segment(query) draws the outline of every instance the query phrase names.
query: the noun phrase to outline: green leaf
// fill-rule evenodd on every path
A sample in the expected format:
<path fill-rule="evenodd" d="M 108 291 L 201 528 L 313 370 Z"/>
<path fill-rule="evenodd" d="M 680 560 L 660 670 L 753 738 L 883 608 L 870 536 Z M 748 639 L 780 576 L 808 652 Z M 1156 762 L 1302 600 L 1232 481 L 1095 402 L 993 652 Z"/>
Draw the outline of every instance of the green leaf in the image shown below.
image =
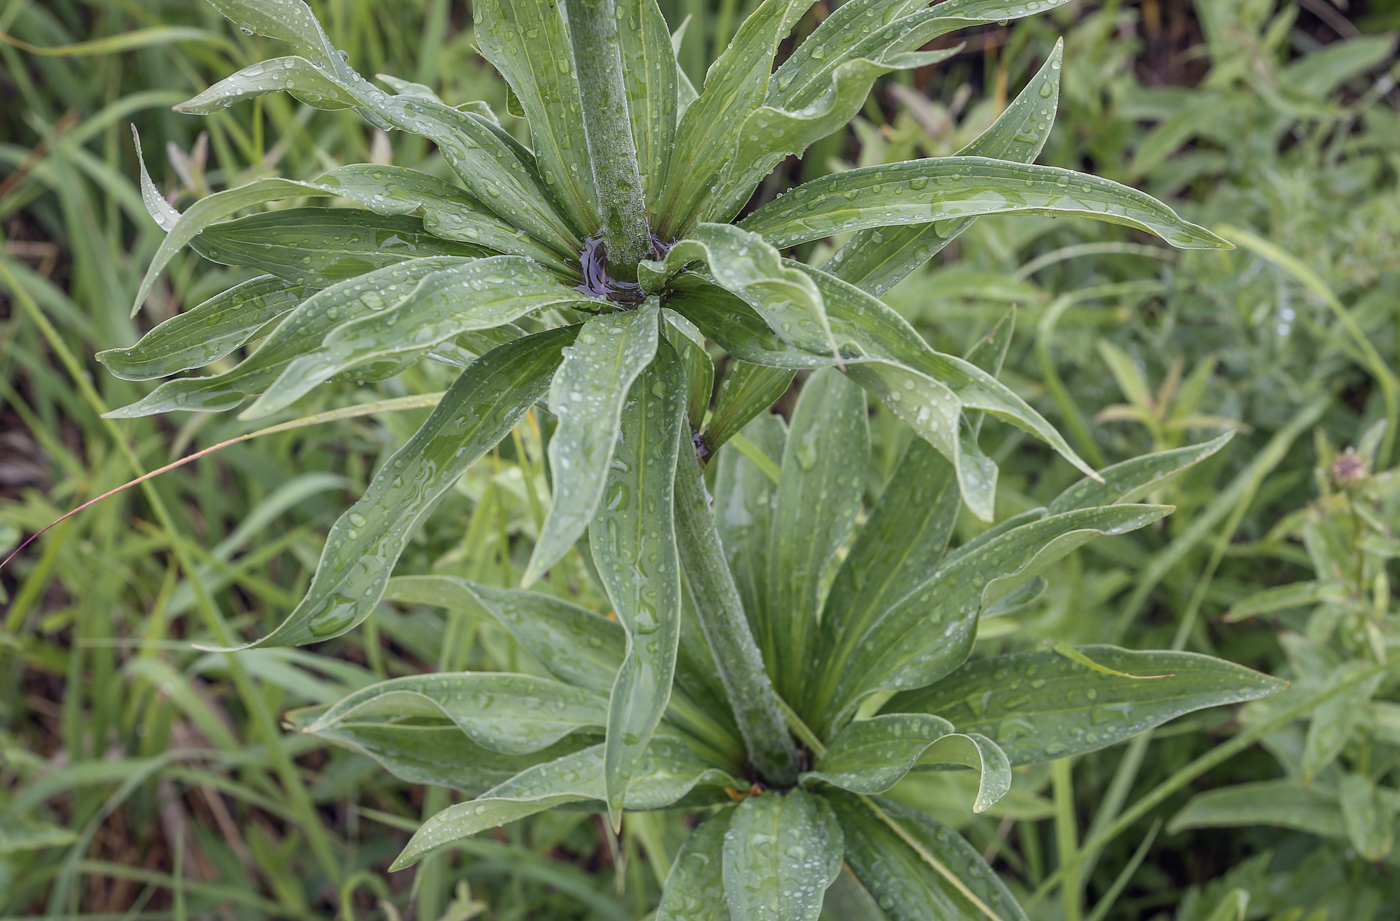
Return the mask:
<path fill-rule="evenodd" d="M 782 458 L 781 472 L 769 534 L 766 604 L 751 614 L 757 640 L 780 697 L 792 702 L 804 700 L 804 685 L 816 644 L 818 600 L 827 566 L 848 537 L 861 504 L 871 448 L 865 394 L 834 369 L 822 369 L 808 378 L 794 410 Z"/>
<path fill-rule="evenodd" d="M 1175 815 L 1167 826 L 1168 834 L 1194 828 L 1244 827 L 1263 825 L 1293 829 L 1324 837 L 1347 840 L 1345 822 L 1336 795 L 1315 785 L 1308 785 L 1292 780 L 1273 780 L 1229 786 L 1197 794 Z"/>
<path fill-rule="evenodd" d="M 660 262 L 643 262 L 638 268 L 638 279 L 647 290 L 659 291 L 669 279 L 694 261 L 706 263 L 714 282 L 737 296 L 765 318 L 771 327 L 783 334 L 787 333 L 785 317 L 791 312 L 804 313 L 804 326 L 814 326 L 821 338 L 821 345 L 813 349 L 808 339 L 795 343 L 816 351 L 828 351 L 835 354 L 836 348 L 820 291 L 814 282 L 800 269 L 785 266 L 777 250 L 761 238 L 731 225 L 717 224 L 699 224 L 688 238 L 676 242 Z"/>
<path fill-rule="evenodd" d="M 1238 703 L 1271 694 L 1286 686 L 1285 682 L 1224 660 L 1187 652 L 1136 652 L 1109 646 L 1084 646 L 1077 650 L 1095 663 L 1133 678 L 1098 671 L 1050 650 L 1013 654 L 970 662 L 929 687 L 896 695 L 884 707 L 885 712 L 934 713 L 951 721 L 963 731 L 981 733 L 995 740 L 1005 751 L 1012 765 L 1035 763 L 1097 750 L 1151 729 L 1187 713 L 1210 707 Z"/>
<path fill-rule="evenodd" d="M 742 300 L 723 288 L 693 273 L 686 273 L 672 279 L 666 306 L 689 318 L 707 337 L 713 339 L 735 359 L 766 367 L 789 370 L 822 367 L 836 363 L 830 353 L 818 354 L 796 347 L 779 336 L 758 313 Z"/>
<path fill-rule="evenodd" d="M 221 264 L 243 266 L 282 277 L 290 282 L 320 288 L 410 259 L 437 256 L 479 257 L 489 254 L 481 247 L 440 239 L 425 232 L 419 219 L 407 216 L 377 215 L 367 211 L 347 209 L 299 208 L 248 216 L 209 227 L 191 242 L 191 247 L 205 258 Z"/>
<path fill-rule="evenodd" d="M 308 5 L 300 0 L 209 0 L 210 4 L 247 34 L 255 34 L 289 42 L 304 56 L 324 64 L 329 63 L 336 57 L 332 46 Z"/>
<path fill-rule="evenodd" d="M 677 128 L 673 161 L 678 167 L 669 171 L 663 193 L 656 198 L 657 233 L 667 240 L 687 236 L 696 221 L 708 219 L 717 178 L 732 158 L 745 118 L 764 102 L 778 42 L 790 31 L 796 20 L 811 4 L 811 0 L 763 0 L 740 26 L 727 48 L 709 68 L 700 96 L 686 108 Z"/>
<path fill-rule="evenodd" d="M 112 374 L 125 380 L 152 380 L 209 364 L 230 354 L 270 322 L 294 308 L 313 291 L 272 276 L 262 276 L 231 288 L 153 328 L 134 346 L 101 351 L 96 356 Z"/>
<path fill-rule="evenodd" d="M 935 223 L 858 231 L 823 265 L 823 269 L 877 296 L 882 295 L 916 268 L 929 260 L 969 227 L 975 219 L 965 219 L 951 223 Z M 1039 156 L 1053 124 L 1058 99 L 1063 48 L 1062 40 L 1026 87 L 987 130 L 959 153 L 965 156 L 978 156 L 1030 164 Z M 846 4 L 838 13 L 854 5 Z"/>
<path fill-rule="evenodd" d="M 752 630 L 757 633 L 759 627 L 756 612 L 767 608 L 770 536 L 778 485 L 749 459 L 732 447 L 719 454 L 714 491 L 714 517 L 724 552 Z M 786 425 L 780 416 L 764 415 L 754 419 L 744 430 L 745 437 L 776 466 L 783 456 L 787 434 Z"/>
<path fill-rule="evenodd" d="M 457 840 L 567 803 L 604 800 L 604 745 L 598 745 L 528 769 L 472 801 L 452 806 L 426 820 L 390 869 L 408 867 L 428 853 Z M 738 787 L 742 783 L 724 772 L 699 761 L 684 743 L 670 739 L 655 738 L 637 767 L 629 793 L 630 808 L 637 810 L 661 809 L 678 802 L 700 786 L 714 787 L 712 800 L 725 799 L 722 787 Z"/>
<path fill-rule="evenodd" d="M 460 257 L 434 257 L 405 261 L 334 285 L 312 295 L 289 313 L 247 359 L 229 371 L 207 377 L 166 381 L 140 401 L 107 413 L 108 418 L 130 418 L 172 411 L 223 411 L 237 406 L 248 396 L 261 391 L 275 380 L 287 363 L 319 345 L 326 335 L 340 324 L 361 316 L 389 309 L 414 290 L 420 281 L 430 274 L 469 261 Z"/>
<path fill-rule="evenodd" d="M 850 723 L 833 736 L 826 751 L 803 781 L 821 781 L 855 793 L 871 794 L 886 792 L 917 766 L 956 764 L 976 770 L 980 777 L 978 793 L 973 806 L 975 812 L 983 812 L 1006 794 L 1011 786 L 1011 773 L 1006 754 L 994 743 L 980 734 L 955 732 L 953 724 L 937 715 L 912 713 L 892 713 Z"/>
<path fill-rule="evenodd" d="M 566 327 L 525 337 L 493 350 L 463 371 L 418 431 L 378 472 L 362 498 L 333 525 L 306 597 L 270 635 L 241 648 L 318 642 L 346 632 L 367 618 L 381 598 L 393 566 L 417 528 L 439 498 L 477 460 L 501 440 L 545 392 L 565 346 L 573 339 L 578 327 Z"/>
<path fill-rule="evenodd" d="M 679 69 L 666 21 L 655 0 L 619 0 L 615 5 L 626 95 L 642 185 L 647 192 L 648 204 L 652 206 L 665 184 L 671 153 L 674 147 L 678 113 Z"/>
<path fill-rule="evenodd" d="M 607 801 L 615 829 L 619 827 L 628 784 L 666 708 L 672 687 L 680 629 L 680 571 L 675 539 L 674 502 L 675 471 L 684 425 L 684 382 L 682 369 L 670 346 L 662 342 L 656 352 L 656 361 L 638 378 L 628 394 L 606 483 L 608 492 L 590 529 L 590 550 L 603 584 L 628 637 L 627 652 L 612 691 L 608 720 L 606 771 Z M 655 307 L 645 321 L 654 332 L 657 321 Z"/>
<path fill-rule="evenodd" d="M 730 370 L 717 398 L 714 412 L 704 433 L 703 442 L 706 451 L 711 455 L 762 413 L 766 413 L 790 388 L 796 372 L 782 368 L 775 368 L 734 359 L 730 364 Z"/>
<path fill-rule="evenodd" d="M 1339 800 L 1345 827 L 1350 841 L 1362 858 L 1372 862 L 1381 862 L 1388 858 L 1394 846 L 1396 811 L 1392 802 L 1384 795 L 1384 791 L 1368 777 L 1362 774 L 1347 772 L 1339 782 Z"/>
<path fill-rule="evenodd" d="M 877 618 L 851 624 L 851 628 L 838 635 L 822 661 L 821 672 L 839 675 L 832 708 L 825 713 L 830 726 L 839 725 L 865 696 L 878 690 L 906 690 L 932 685 L 963 663 L 970 652 L 981 611 L 1076 547 L 1097 536 L 1120 534 L 1146 526 L 1171 511 L 1168 506 L 1124 505 L 1070 512 L 1025 523 L 978 545 L 972 550 L 952 555 L 920 585 Z"/>
<path fill-rule="evenodd" d="M 253 64 L 220 81 L 193 98 L 174 107 L 177 112 L 194 115 L 210 115 L 243 100 L 276 92 L 288 92 L 300 101 L 315 108 L 333 110 L 357 107 L 359 101 L 311 61 L 299 56 L 285 56 Z"/>
<path fill-rule="evenodd" d="M 939 566 L 962 504 L 952 466 L 925 441 L 917 439 L 911 442 L 867 522 L 862 527 L 835 578 L 825 604 L 822 623 L 823 645 L 830 648 L 843 633 L 874 621 L 912 591 Z M 823 684 L 810 691 L 820 702 L 835 685 L 835 675 L 822 673 Z"/>
<path fill-rule="evenodd" d="M 583 534 L 602 501 L 629 390 L 656 354 L 659 338 L 659 310 L 654 299 L 637 309 L 590 318 L 582 327 L 574 345 L 568 350 L 550 388 L 549 408 L 560 420 L 548 447 L 554 501 L 537 540 L 523 580 L 527 586 L 563 557 Z"/>
<path fill-rule="evenodd" d="M 963 156 L 911 161 L 855 169 L 814 179 L 750 214 L 738 224 L 780 249 L 829 236 L 840 231 L 956 220 L 991 214 L 1018 212 L 1078 215 L 1149 231 L 1178 248 L 1230 248 L 1230 244 L 1210 232 L 1178 217 L 1171 209 L 1142 192 L 1105 179 L 1058 168 L 1019 164 L 982 157 Z"/>
<path fill-rule="evenodd" d="M 443 673 L 398 677 L 363 688 L 335 703 L 306 730 L 313 733 L 336 723 L 376 717 L 383 720 L 431 718 L 441 712 L 477 744 L 504 754 L 528 754 L 547 748 L 575 731 L 589 729 L 603 730 L 607 717 L 607 700 L 601 694 L 550 680 L 522 674 L 490 673 Z"/>
<path fill-rule="evenodd" d="M 77 833 L 64 827 L 18 814 L 7 808 L 0 816 L 0 856 L 10 856 L 47 848 L 67 846 L 78 839 Z"/>
<path fill-rule="evenodd" d="M 540 593 L 490 587 L 449 576 L 404 576 L 390 579 L 384 597 L 388 601 L 436 605 L 457 610 L 484 610 L 506 628 L 516 640 L 554 676 L 573 685 L 601 693 L 609 693 L 622 663 L 627 639 L 622 624 L 558 598 Z"/>
<path fill-rule="evenodd" d="M 840 820 L 846 843 L 846 862 L 892 921 L 985 921 L 992 917 L 1007 921 L 1026 921 L 1026 915 L 994 871 L 984 862 L 979 853 L 952 829 L 926 815 L 905 808 L 887 800 L 861 797 L 839 791 L 829 791 L 826 796 Z"/>
<path fill-rule="evenodd" d="M 840 870 L 844 845 L 841 826 L 830 806 L 822 799 L 798 788 L 784 793 L 773 792 L 747 798 L 735 809 L 723 842 L 723 876 L 730 916 L 736 921 L 816 921 L 820 913 L 824 894 Z"/>
<path fill-rule="evenodd" d="M 714 364 L 707 350 L 704 336 L 697 327 L 682 315 L 668 308 L 663 308 L 662 312 L 667 340 L 676 351 L 684 367 L 688 398 L 687 403 L 687 414 L 692 431 L 697 433 L 703 429 L 714 388 Z"/>
<path fill-rule="evenodd" d="M 581 293 L 560 284 L 551 273 L 535 263 L 517 256 L 495 256 L 447 268 L 424 277 L 413 291 L 388 310 L 350 320 L 329 332 L 318 347 L 291 360 L 277 379 L 239 418 L 258 419 L 288 406 L 323 383 L 354 368 L 425 352 L 468 331 L 496 327 L 545 309 L 578 305 L 592 300 Z"/>
<path fill-rule="evenodd" d="M 560 4 L 525 0 L 479 0 L 473 6 L 476 40 L 483 54 L 507 80 L 525 112 L 546 184 L 554 194 L 576 231 L 589 234 L 599 226 L 598 206 L 594 190 L 572 48 Z"/>
<path fill-rule="evenodd" d="M 377 213 L 386 215 L 405 214 L 421 217 L 425 231 L 444 239 L 468 243 L 501 254 L 522 256 L 540 263 L 565 276 L 578 277 L 578 267 L 561 257 L 576 259 L 577 253 L 571 249 L 560 253 L 495 215 L 482 203 L 451 184 L 418 170 L 377 164 L 351 164 L 331 171 L 317 178 L 315 184 Z"/>
<path fill-rule="evenodd" d="M 1335 760 L 1351 737 L 1366 710 L 1366 706 L 1379 687 L 1383 676 L 1375 675 L 1362 681 L 1347 691 L 1323 703 L 1312 714 L 1304 744 L 1302 763 L 1304 779 L 1310 781 Z M 1329 684 L 1343 682 L 1365 667 L 1361 662 L 1350 662 L 1335 670 L 1328 677 Z"/>
<path fill-rule="evenodd" d="M 1155 491 L 1195 464 L 1215 454 L 1235 436 L 1233 431 L 1204 443 L 1142 456 L 1099 470 L 1100 480 L 1082 480 L 1060 494 L 1048 507 L 1049 514 L 1057 514 L 1075 509 L 1136 501 Z"/>
<path fill-rule="evenodd" d="M 705 820 L 689 834 L 677 855 L 671 871 L 666 880 L 654 921 L 731 921 L 725 896 L 722 854 L 725 838 L 734 810 L 722 809 Z"/>

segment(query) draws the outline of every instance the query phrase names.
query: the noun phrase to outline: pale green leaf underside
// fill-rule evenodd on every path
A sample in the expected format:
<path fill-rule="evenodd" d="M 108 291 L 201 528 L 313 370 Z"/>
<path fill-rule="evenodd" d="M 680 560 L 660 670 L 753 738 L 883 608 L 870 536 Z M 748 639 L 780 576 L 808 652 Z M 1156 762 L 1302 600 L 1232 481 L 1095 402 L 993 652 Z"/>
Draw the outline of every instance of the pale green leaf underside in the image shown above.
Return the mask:
<path fill-rule="evenodd" d="M 194 115 L 209 115 L 243 100 L 275 92 L 287 92 L 311 107 L 332 110 L 356 107 L 360 102 L 311 61 L 299 56 L 285 56 L 253 64 L 220 81 L 193 98 L 175 107 L 178 112 Z"/>
<path fill-rule="evenodd" d="M 821 911 L 824 892 L 840 871 L 844 846 L 843 832 L 834 812 L 823 799 L 798 788 L 784 793 L 773 792 L 748 798 L 735 809 L 724 837 L 722 852 L 724 887 L 732 921 L 816 921 Z"/>
<path fill-rule="evenodd" d="M 554 500 L 533 551 L 523 580 L 529 585 L 566 554 L 585 531 L 602 501 L 628 390 L 655 356 L 659 339 L 659 310 L 654 300 L 635 310 L 593 317 L 583 325 L 573 346 L 568 350 L 552 384 L 548 403 L 559 422 L 548 448 Z"/>
<path fill-rule="evenodd" d="M 1250 669 L 1204 655 L 1181 652 L 1136 652 L 1109 646 L 1085 646 L 1078 650 L 1097 664 L 1137 678 L 1126 678 L 1097 671 L 1050 650 L 1015 654 L 971 662 L 929 687 L 896 695 L 884 708 L 886 712 L 933 713 L 954 722 L 963 731 L 983 733 L 1002 747 L 1013 765 L 1034 763 L 1096 750 L 1116 743 L 1195 710 L 1255 699 L 1281 690 L 1286 683 Z"/>
<path fill-rule="evenodd" d="M 368 617 L 380 599 L 393 566 L 419 524 L 431 510 L 437 499 L 478 459 L 509 433 L 519 419 L 543 396 L 563 350 L 578 330 L 569 326 L 525 337 L 491 351 L 464 370 L 418 431 L 379 471 L 362 498 L 333 525 L 306 598 L 269 636 L 241 648 L 303 644 L 328 639 L 348 631 Z"/>

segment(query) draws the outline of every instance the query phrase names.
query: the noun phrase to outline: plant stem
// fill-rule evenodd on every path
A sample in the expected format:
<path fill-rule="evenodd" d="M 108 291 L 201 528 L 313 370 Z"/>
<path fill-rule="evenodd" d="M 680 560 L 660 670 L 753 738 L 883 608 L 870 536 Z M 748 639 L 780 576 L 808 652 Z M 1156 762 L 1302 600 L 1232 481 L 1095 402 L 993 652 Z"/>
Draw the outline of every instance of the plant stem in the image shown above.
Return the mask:
<path fill-rule="evenodd" d="M 677 542 L 682 565 L 693 595 L 699 619 L 753 765 L 768 783 L 784 788 L 796 783 L 801 757 L 785 724 L 783 709 L 764 666 L 761 653 L 753 637 L 739 595 L 721 547 L 699 463 L 693 451 L 683 450 L 678 463 L 676 487 Z"/>
<path fill-rule="evenodd" d="M 584 127 L 603 224 L 602 228 L 609 275 L 624 281 L 636 281 L 636 264 L 651 255 L 650 231 L 639 169 L 636 145 L 631 130 L 614 0 L 565 0 L 582 104 Z"/>

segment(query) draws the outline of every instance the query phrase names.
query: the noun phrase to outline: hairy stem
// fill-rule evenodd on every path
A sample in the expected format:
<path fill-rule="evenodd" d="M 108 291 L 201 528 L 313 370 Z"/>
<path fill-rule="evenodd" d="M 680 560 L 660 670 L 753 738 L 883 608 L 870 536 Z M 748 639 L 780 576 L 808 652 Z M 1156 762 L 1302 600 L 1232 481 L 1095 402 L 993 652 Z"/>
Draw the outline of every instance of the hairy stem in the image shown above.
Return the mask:
<path fill-rule="evenodd" d="M 565 0 L 570 34 L 580 89 L 585 132 L 603 224 L 602 229 L 609 275 L 624 281 L 635 281 L 635 266 L 651 254 L 650 231 L 639 171 L 637 149 L 631 130 L 614 0 Z"/>
<path fill-rule="evenodd" d="M 782 706 L 774 690 L 746 618 L 739 595 L 721 547 L 699 463 L 692 451 L 683 450 L 678 463 L 676 488 L 677 540 L 681 561 L 693 595 L 699 619 L 753 765 L 768 783 L 784 788 L 795 783 L 800 769 L 800 755 L 786 727 Z"/>

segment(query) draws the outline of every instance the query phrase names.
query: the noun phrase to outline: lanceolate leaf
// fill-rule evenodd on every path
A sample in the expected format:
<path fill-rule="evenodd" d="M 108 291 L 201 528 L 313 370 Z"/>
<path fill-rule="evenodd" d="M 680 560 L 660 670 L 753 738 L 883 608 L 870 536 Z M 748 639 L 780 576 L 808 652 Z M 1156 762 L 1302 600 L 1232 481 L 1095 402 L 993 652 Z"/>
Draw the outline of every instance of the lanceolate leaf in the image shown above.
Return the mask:
<path fill-rule="evenodd" d="M 536 2 L 532 0 L 478 0 L 473 7 L 476 39 L 484 56 L 503 74 L 519 100 L 527 118 L 545 180 L 578 232 L 588 233 L 597 228 L 599 220 L 586 141 L 579 92 L 570 40 L 562 14 L 562 4 Z"/>
<path fill-rule="evenodd" d="M 741 220 L 740 227 L 760 235 L 779 249 L 826 237 L 839 231 L 953 220 L 1000 213 L 1025 212 L 1081 215 L 1154 233 L 1179 248 L 1229 248 L 1229 244 L 1210 232 L 1178 217 L 1171 209 L 1146 194 L 1108 180 L 1059 168 L 1018 164 L 981 157 L 962 156 L 913 161 L 855 169 L 814 179 Z"/>
<path fill-rule="evenodd" d="M 714 517 L 728 563 L 752 630 L 757 633 L 761 624 L 756 612 L 766 610 L 768 594 L 768 557 L 773 510 L 777 494 L 777 482 L 732 446 L 719 454 L 714 493 Z M 745 436 L 778 470 L 783 456 L 787 432 L 781 416 L 767 414 L 754 419 L 745 430 Z"/>
<path fill-rule="evenodd" d="M 1208 707 L 1242 702 L 1273 693 L 1285 687 L 1285 682 L 1217 658 L 1186 652 L 1134 652 L 1110 646 L 1085 646 L 1078 651 L 1096 663 L 1135 678 L 1126 678 L 1095 670 L 1052 651 L 1013 654 L 970 662 L 929 687 L 896 695 L 884 708 L 885 712 L 935 714 L 952 721 L 961 731 L 982 733 L 998 742 L 1013 766 L 1044 761 L 1096 750 L 1116 743 L 1185 714 Z"/>
<path fill-rule="evenodd" d="M 855 793 L 872 794 L 887 791 L 918 765 L 958 765 L 976 770 L 980 777 L 978 793 L 973 805 L 974 812 L 983 812 L 1009 792 L 1012 778 L 1007 756 L 995 743 L 980 734 L 954 732 L 952 724 L 940 717 L 924 714 L 893 713 L 850 723 L 832 738 L 827 752 L 804 778 L 804 782 L 821 781 Z"/>
<path fill-rule="evenodd" d="M 714 388 L 714 364 L 708 353 L 704 336 L 696 326 L 683 316 L 670 309 L 662 309 L 667 339 L 678 354 L 684 368 L 687 392 L 687 414 L 692 432 L 699 432 L 704 426 Z"/>
<path fill-rule="evenodd" d="M 865 394 L 834 369 L 825 369 L 808 378 L 794 411 L 785 447 L 769 538 L 766 605 L 755 613 L 757 639 L 780 696 L 789 701 L 800 701 L 816 642 L 818 597 L 829 562 L 849 535 L 860 507 L 869 460 L 870 442 Z"/>
<path fill-rule="evenodd" d="M 235 286 L 160 324 L 149 332 L 134 346 L 103 351 L 96 356 L 112 374 L 126 380 L 151 380 L 209 364 L 229 354 L 242 345 L 268 323 L 295 307 L 313 291 L 272 276 L 263 276 Z"/>
<path fill-rule="evenodd" d="M 410 259 L 437 256 L 479 257 L 489 255 L 482 247 L 441 239 L 426 233 L 419 218 L 401 215 L 380 215 L 356 209 L 297 208 L 248 216 L 209 227 L 191 242 L 191 248 L 212 262 L 246 267 L 278 276 L 295 283 L 320 288 Z"/>
<path fill-rule="evenodd" d="M 529 754 L 549 747 L 574 731 L 589 729 L 601 730 L 606 722 L 607 700 L 601 694 L 542 678 L 518 674 L 496 673 L 446 673 L 408 676 L 377 683 L 352 694 L 330 707 L 306 730 L 313 733 L 335 724 L 377 717 L 386 720 L 444 715 L 477 744 L 505 754 Z"/>
<path fill-rule="evenodd" d="M 1309 785 L 1293 780 L 1273 780 L 1228 786 L 1196 795 L 1173 817 L 1166 830 L 1170 834 L 1193 828 L 1245 827 L 1262 825 L 1296 829 L 1310 834 L 1342 840 L 1347 839 L 1347 829 L 1336 794 L 1315 784 Z"/>
<path fill-rule="evenodd" d="M 674 497 L 675 470 L 685 421 L 684 378 L 678 361 L 669 345 L 662 342 L 651 367 L 633 384 L 621 421 L 616 450 L 607 481 L 607 494 L 590 529 L 590 548 L 602 582 L 628 636 L 627 653 L 611 693 L 605 763 L 607 800 L 614 827 L 618 827 L 630 780 L 667 705 L 673 682 L 680 629 L 680 566 L 675 542 Z M 654 308 L 649 323 L 656 324 Z"/>
<path fill-rule="evenodd" d="M 853 622 L 848 630 L 835 638 L 820 671 L 839 676 L 833 696 L 834 705 L 821 711 L 830 726 L 838 725 L 863 697 L 877 690 L 901 690 L 927 686 L 946 676 L 965 661 L 971 649 L 980 612 L 1020 582 L 1039 573 L 1050 560 L 1098 535 L 1125 533 L 1164 517 L 1169 507 L 1126 505 L 1072 512 L 1024 524 L 947 561 L 924 582 L 880 616 L 864 623 Z"/>
<path fill-rule="evenodd" d="M 248 34 L 257 34 L 291 43 L 298 52 L 312 60 L 327 64 L 335 58 L 334 50 L 311 10 L 302 0 L 208 0 L 216 9 Z"/>
<path fill-rule="evenodd" d="M 364 496 L 333 525 L 307 596 L 272 634 L 243 648 L 271 645 L 296 645 L 328 639 L 348 631 L 368 617 L 380 599 L 392 569 L 407 542 L 438 499 L 473 463 L 502 439 L 545 392 L 563 351 L 578 330 L 574 326 L 536 334 L 504 345 L 477 360 L 459 376 L 418 432 L 389 460 L 372 481 Z"/>
<path fill-rule="evenodd" d="M 732 921 L 816 921 L 821 911 L 824 892 L 840 871 L 844 846 L 841 826 L 830 806 L 823 799 L 797 788 L 786 793 L 774 792 L 748 798 L 735 809 L 723 842 L 724 887 Z"/>
<path fill-rule="evenodd" d="M 889 801 L 833 791 L 827 796 L 841 823 L 846 842 L 846 862 L 892 921 L 988 921 L 991 917 L 1007 921 L 1026 921 L 1026 916 L 1009 891 L 976 850 L 951 829 L 928 816 L 907 809 Z"/>
<path fill-rule="evenodd" d="M 748 115 L 764 101 L 777 45 L 811 4 L 811 0 L 763 0 L 740 26 L 729 45 L 709 69 L 699 97 L 686 109 L 677 129 L 674 158 L 677 168 L 669 171 L 665 188 L 657 203 L 658 231 L 665 239 L 687 235 L 696 220 L 703 219 L 706 199 L 712 195 L 717 177 L 733 155 L 739 131 Z"/>
<path fill-rule="evenodd" d="M 881 296 L 909 273 L 935 255 L 969 227 L 975 219 L 966 219 L 955 222 L 860 230 L 828 260 L 823 269 L 877 296 Z M 1059 89 L 1063 43 L 1058 43 L 1040 70 L 988 130 L 961 151 L 959 155 L 985 157 L 1030 164 L 1038 157 L 1053 124 Z"/>
<path fill-rule="evenodd" d="M 1142 456 L 1105 468 L 1099 472 L 1102 481 L 1082 480 L 1059 495 L 1048 507 L 1049 514 L 1056 514 L 1074 509 L 1137 501 L 1163 485 L 1185 470 L 1216 453 L 1234 437 L 1232 431 L 1204 443 Z"/>
<path fill-rule="evenodd" d="M 720 390 L 713 414 L 703 436 L 704 447 L 711 455 L 760 414 L 766 412 L 791 386 L 796 373 L 790 370 L 753 364 L 737 359 L 731 361 L 729 374 Z"/>
<path fill-rule="evenodd" d="M 537 592 L 495 588 L 448 576 L 407 576 L 390 579 L 384 600 L 436 605 L 459 610 L 485 610 L 512 634 L 515 639 L 556 677 L 571 684 L 605 694 L 609 693 L 624 658 L 626 635 L 621 624 L 563 600 Z"/>
<path fill-rule="evenodd" d="M 675 137 L 678 114 L 678 90 L 680 73 L 667 24 L 655 0 L 619 0 L 615 4 L 629 113 L 643 187 L 646 191 L 649 205 L 653 204 L 664 186 Z"/>
<path fill-rule="evenodd" d="M 1352 844 L 1363 858 L 1372 862 L 1381 862 L 1389 856 L 1394 844 L 1396 811 L 1385 790 L 1364 774 L 1350 772 L 1343 775 L 1339 783 L 1339 800 L 1346 830 Z"/>
<path fill-rule="evenodd" d="M 616 444 L 622 414 L 631 386 L 656 355 L 659 338 L 659 310 L 654 299 L 635 310 L 594 317 L 584 324 L 573 347 L 569 349 L 551 387 L 548 406 L 560 421 L 548 448 L 554 499 L 524 576 L 527 585 L 535 580 L 568 552 L 585 531 L 602 499 Z"/>
<path fill-rule="evenodd" d="M 431 817 L 418 831 L 390 869 L 400 869 L 419 860 L 424 855 L 451 842 L 509 822 L 571 802 L 604 800 L 605 796 L 603 777 L 604 745 L 598 745 L 528 769 L 473 800 L 449 808 Z M 716 799 L 724 799 L 723 787 L 737 787 L 741 783 L 724 772 L 699 761 L 683 743 L 669 739 L 655 739 L 637 766 L 629 796 L 631 808 L 641 810 L 664 808 L 684 798 L 700 785 L 713 786 Z"/>
<path fill-rule="evenodd" d="M 423 278 L 416 288 L 390 309 L 347 322 L 328 334 L 319 347 L 295 358 L 260 398 L 242 414 L 242 418 L 258 418 L 284 408 L 329 379 L 361 366 L 414 353 L 422 353 L 467 331 L 496 327 L 541 310 L 585 303 L 592 299 L 559 283 L 550 272 L 530 261 L 517 256 L 496 256 L 441 270 Z"/>
<path fill-rule="evenodd" d="M 175 107 L 175 111 L 196 115 L 209 115 L 245 99 L 281 91 L 288 92 L 305 104 L 322 109 L 343 109 L 357 106 L 359 101 L 308 59 L 298 56 L 286 56 L 250 65 L 212 86 L 195 97 Z"/>
<path fill-rule="evenodd" d="M 172 380 L 161 385 L 140 401 L 107 413 L 111 418 L 129 418 L 177 410 L 200 411 L 223 411 L 239 405 L 247 396 L 261 391 L 272 382 L 289 362 L 318 345 L 333 328 L 357 317 L 388 309 L 415 289 L 421 280 L 434 272 L 471 261 L 460 257 L 436 257 L 406 261 L 342 282 L 316 293 L 291 311 L 247 359 L 229 371 L 209 377 Z"/>
<path fill-rule="evenodd" d="M 723 809 L 708 818 L 689 834 L 677 855 L 667 880 L 654 921 L 731 921 L 724 890 L 723 860 L 724 841 L 734 810 Z"/>

